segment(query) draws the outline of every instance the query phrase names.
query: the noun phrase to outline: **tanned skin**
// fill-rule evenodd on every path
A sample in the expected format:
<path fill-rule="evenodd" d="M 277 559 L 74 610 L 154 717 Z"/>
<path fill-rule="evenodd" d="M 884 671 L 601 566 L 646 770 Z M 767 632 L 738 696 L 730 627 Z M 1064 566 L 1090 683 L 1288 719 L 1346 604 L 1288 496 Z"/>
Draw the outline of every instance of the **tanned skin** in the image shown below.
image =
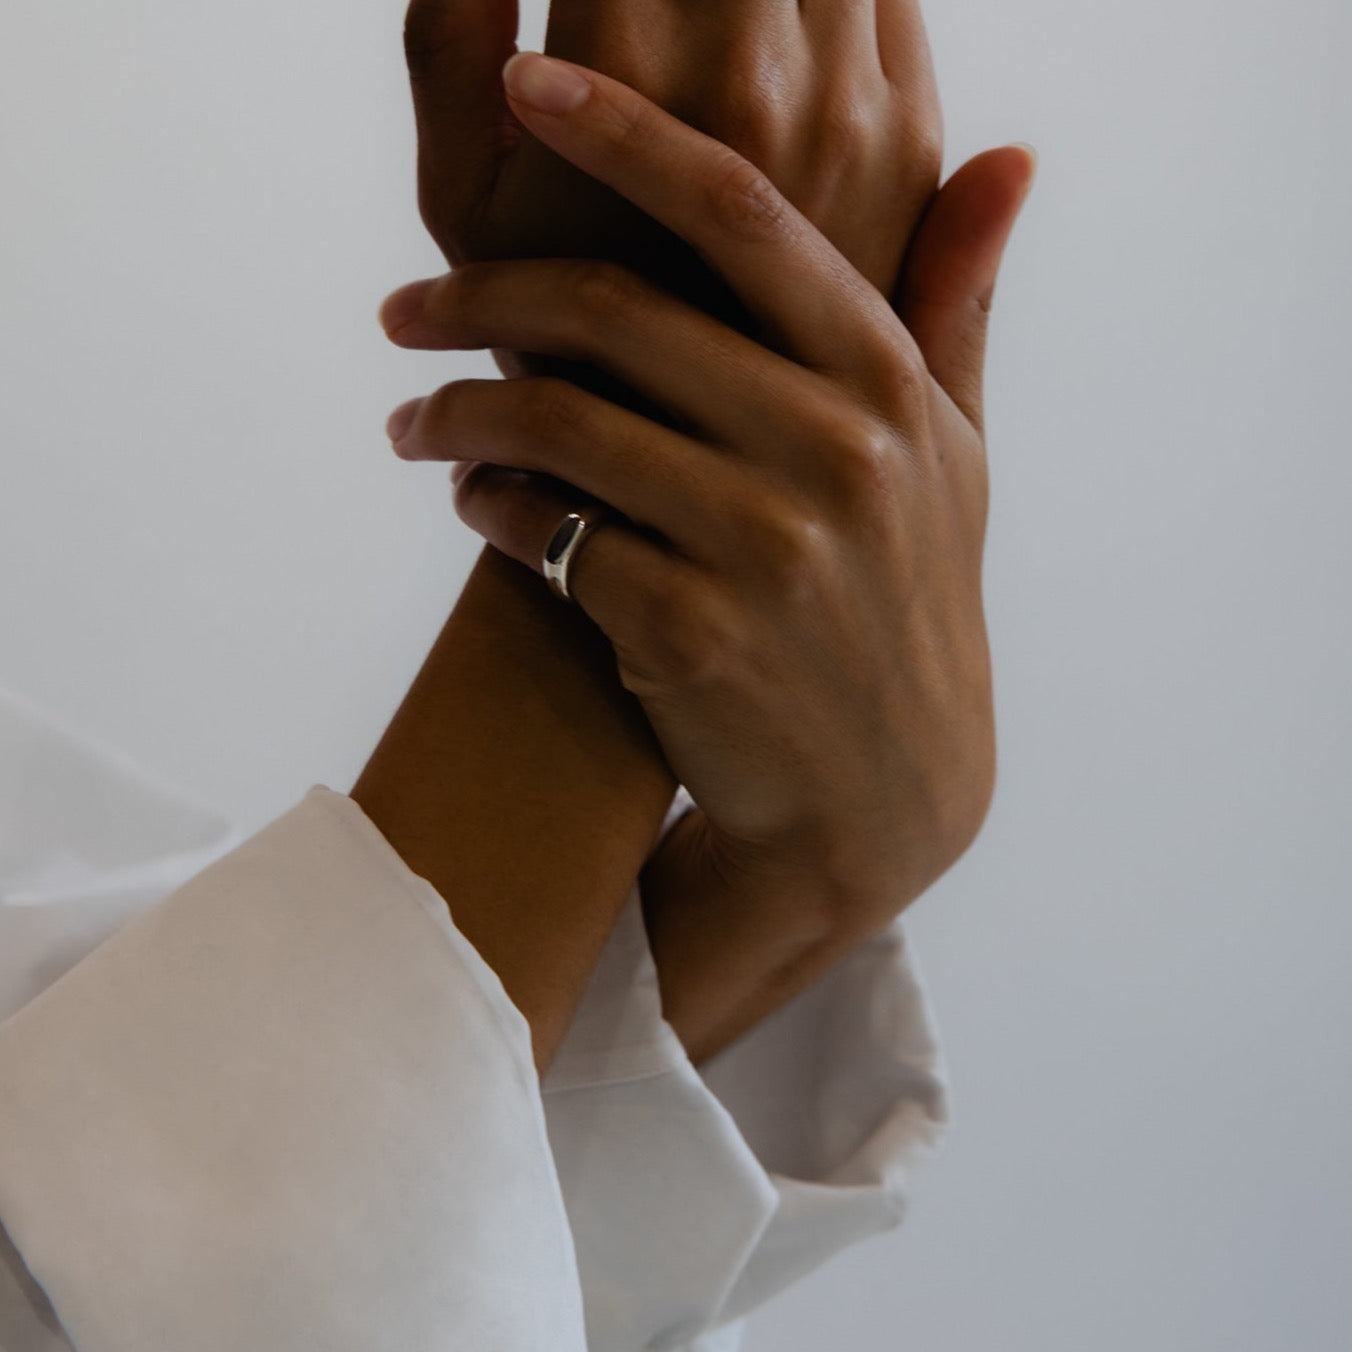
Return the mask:
<path fill-rule="evenodd" d="M 531 1024 L 538 1067 L 547 1067 L 680 780 L 699 802 L 643 871 L 645 912 L 668 1018 L 696 1061 L 726 1046 L 912 901 L 964 851 L 984 817 L 994 776 L 994 743 L 979 575 L 986 500 L 980 397 L 985 321 L 1000 255 L 1033 171 L 1027 152 L 1012 148 L 977 157 L 938 193 L 939 119 L 928 49 L 915 5 L 757 0 L 687 9 L 671 0 L 560 0 L 551 16 L 548 49 L 603 73 L 578 112 L 547 112 L 505 89 L 500 67 L 515 48 L 515 14 L 490 0 L 417 0 L 408 17 L 424 218 L 457 273 L 392 297 L 383 316 L 394 339 L 412 347 L 492 347 L 509 381 L 466 397 L 436 396 L 392 428 L 409 457 L 458 459 L 457 509 L 491 543 L 353 795 L 413 869 L 433 883 Z M 600 489 L 633 506 L 626 526 L 599 530 L 578 558 L 575 607 L 554 598 L 538 575 L 539 553 L 562 514 Z M 757 197 L 777 226 L 755 242 L 763 261 L 747 273 L 727 252 L 728 194 Z M 726 425 L 712 432 L 688 391 L 715 387 L 728 359 L 725 334 L 761 390 L 729 389 Z M 807 525 L 831 546 L 832 586 L 785 567 L 784 545 Z M 642 334 L 675 380 L 663 388 L 606 347 L 618 313 L 629 336 Z M 794 349 L 793 333 L 813 327 L 869 357 L 843 371 Z M 750 430 L 778 411 L 801 433 L 771 456 Z M 685 510 L 663 530 L 638 508 L 655 485 Z M 780 293 L 812 281 L 794 313 L 765 305 L 768 267 Z M 693 564 L 702 541 L 718 537 L 742 548 Z M 609 259 L 609 270 L 510 260 Z M 624 455 L 636 436 L 663 455 Z M 834 485 L 833 514 L 821 512 L 823 484 Z M 689 447 L 710 451 L 693 475 Z"/>

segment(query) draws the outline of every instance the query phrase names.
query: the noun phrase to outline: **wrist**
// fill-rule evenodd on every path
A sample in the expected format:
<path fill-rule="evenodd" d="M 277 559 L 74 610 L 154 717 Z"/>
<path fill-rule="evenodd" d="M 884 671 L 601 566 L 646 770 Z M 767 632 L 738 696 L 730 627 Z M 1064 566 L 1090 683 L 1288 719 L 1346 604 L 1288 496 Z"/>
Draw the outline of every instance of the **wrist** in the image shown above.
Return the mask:
<path fill-rule="evenodd" d="M 509 997 L 531 1025 L 538 1065 L 544 1069 L 562 1038 L 669 802 L 674 783 L 637 703 L 620 687 L 609 651 L 580 613 L 563 605 L 523 568 L 489 549 L 480 559 L 450 619 L 351 794 L 409 867 L 445 898 L 457 927 L 498 975 Z"/>
<path fill-rule="evenodd" d="M 792 831 L 773 840 L 745 841 L 710 831 L 710 867 L 741 906 L 763 910 L 773 907 L 799 917 L 803 941 L 851 942 L 861 940 L 890 922 L 941 874 L 936 840 L 921 833 L 904 830 L 878 813 L 865 820 L 861 813 L 845 825 L 826 821 L 802 822 Z"/>
<path fill-rule="evenodd" d="M 713 834 L 702 811 L 688 813 L 666 836 L 650 858 L 641 877 L 644 918 L 659 979 L 664 1016 L 696 1064 L 730 1044 L 802 990 L 846 950 L 836 917 L 819 892 L 799 880 L 788 880 L 778 871 L 752 872 L 730 866 L 711 844 Z"/>

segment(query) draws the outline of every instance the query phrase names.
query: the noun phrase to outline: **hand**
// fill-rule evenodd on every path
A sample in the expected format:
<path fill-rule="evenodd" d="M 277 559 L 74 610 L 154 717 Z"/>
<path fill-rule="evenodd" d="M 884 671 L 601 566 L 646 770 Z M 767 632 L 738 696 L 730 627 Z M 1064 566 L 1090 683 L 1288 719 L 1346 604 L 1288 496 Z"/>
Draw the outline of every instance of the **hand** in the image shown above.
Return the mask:
<path fill-rule="evenodd" d="M 916 224 L 934 194 L 941 162 L 941 122 L 930 54 L 916 0 L 805 0 L 733 0 L 717 5 L 672 4 L 670 0 L 554 0 L 545 50 L 592 67 L 635 87 L 677 116 L 745 154 L 878 287 L 890 295 Z M 412 0 L 405 36 L 419 138 L 419 198 L 425 224 L 450 261 L 581 256 L 620 261 L 735 323 L 741 318 L 734 303 L 688 246 L 607 185 L 577 169 L 516 119 L 502 90 L 501 67 L 516 48 L 517 12 L 511 0 Z M 494 354 L 505 374 L 578 371 L 499 350 Z"/>
<path fill-rule="evenodd" d="M 980 579 L 987 496 L 981 408 L 985 320 L 1000 255 L 1032 175 L 1032 157 L 1017 147 L 986 153 L 954 176 L 915 239 L 896 311 L 752 164 L 604 75 L 527 56 L 509 70 L 512 111 L 539 140 L 679 235 L 723 277 L 766 339 L 760 344 L 616 265 L 540 260 L 478 264 L 395 294 L 384 313 L 393 338 L 408 347 L 502 347 L 565 357 L 604 369 L 669 413 L 680 432 L 554 378 L 455 382 L 391 418 L 399 454 L 414 459 L 457 459 L 459 514 L 501 551 L 534 568 L 564 508 L 563 480 L 624 514 L 589 540 L 574 567 L 574 595 L 614 644 L 623 684 L 639 698 L 673 768 L 705 812 L 713 855 L 725 870 L 808 870 L 859 932 L 877 925 L 944 871 L 971 841 L 986 813 L 994 778 L 994 734 Z"/>

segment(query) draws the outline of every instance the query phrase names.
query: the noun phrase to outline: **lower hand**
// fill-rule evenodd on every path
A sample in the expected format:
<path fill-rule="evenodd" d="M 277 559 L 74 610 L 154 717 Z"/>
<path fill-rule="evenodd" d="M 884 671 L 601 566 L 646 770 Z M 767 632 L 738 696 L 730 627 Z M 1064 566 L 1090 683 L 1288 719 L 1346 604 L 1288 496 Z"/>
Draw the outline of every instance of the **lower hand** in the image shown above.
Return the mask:
<path fill-rule="evenodd" d="M 914 241 L 895 309 L 751 163 L 603 75 L 527 56 L 510 73 L 511 110 L 542 144 L 623 196 L 695 248 L 755 318 L 760 343 L 614 265 L 544 260 L 479 263 L 395 294 L 383 314 L 394 341 L 413 348 L 501 348 L 566 357 L 606 370 L 670 415 L 658 423 L 557 378 L 454 382 L 391 420 L 401 456 L 456 461 L 459 514 L 502 552 L 538 570 L 545 542 L 581 492 L 623 514 L 587 541 L 574 567 L 573 594 L 614 645 L 623 684 L 639 698 L 673 769 L 706 814 L 708 843 L 721 871 L 811 876 L 844 926 L 873 929 L 940 875 L 969 845 L 986 814 L 994 778 L 994 729 L 980 579 L 988 491 L 980 404 L 985 319 L 1001 253 L 1032 175 L 1032 158 L 1019 147 L 986 153 L 946 185 Z M 539 81 L 561 65 L 580 100 L 568 108 Z"/>
<path fill-rule="evenodd" d="M 687 122 L 746 155 L 874 283 L 890 294 L 912 232 L 936 189 L 942 155 L 941 117 L 929 44 L 917 0 L 732 0 L 711 6 L 666 0 L 551 0 L 546 51 L 618 78 Z M 517 47 L 517 6 L 500 0 L 411 0 L 404 30 L 418 132 L 419 198 L 424 222 L 449 261 L 574 256 L 609 257 L 692 295 L 707 272 L 683 242 L 610 186 L 583 172 L 516 118 L 503 90 L 500 69 Z M 502 350 L 498 361 L 512 375 L 527 369 L 520 355 Z"/>

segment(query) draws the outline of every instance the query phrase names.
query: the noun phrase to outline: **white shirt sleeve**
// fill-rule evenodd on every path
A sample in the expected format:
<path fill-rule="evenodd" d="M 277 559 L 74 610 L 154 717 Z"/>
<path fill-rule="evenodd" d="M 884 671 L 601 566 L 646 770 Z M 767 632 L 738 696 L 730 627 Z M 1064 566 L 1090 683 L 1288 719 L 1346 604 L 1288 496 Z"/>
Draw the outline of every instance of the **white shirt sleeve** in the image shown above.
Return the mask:
<path fill-rule="evenodd" d="M 898 1223 L 910 1178 L 944 1121 L 944 1098 L 929 1014 L 899 926 L 869 942 L 809 992 L 697 1072 L 664 1019 L 635 887 L 540 1096 L 524 1023 L 492 973 L 454 927 L 444 900 L 408 871 L 351 800 L 321 789 L 238 851 L 224 822 L 0 696 L 0 1021 L 0 1093 L 0 1352 L 49 1352 L 76 1344 L 84 1352 L 129 1348 L 445 1346 L 570 1349 L 582 1346 L 580 1286 L 591 1352 L 736 1352 L 744 1315 L 850 1242 Z M 663 830 L 692 805 L 682 791 Z"/>
<path fill-rule="evenodd" d="M 42 1352 L 71 1343 L 82 1352 L 218 1352 L 472 1348 L 493 1352 L 585 1347 L 578 1269 L 548 1141 L 527 1026 L 492 972 L 454 926 L 443 899 L 407 869 L 351 800 L 317 787 L 297 807 L 130 921 L 0 1025 L 0 1347 L 6 1352 Z M 93 817 L 65 812 L 67 832 L 11 833 L 0 943 L 52 968 L 73 955 L 50 928 L 23 924 L 32 909 L 58 915 L 69 886 L 82 922 L 100 852 L 115 845 Z M 9 707 L 7 749 L 62 746 L 70 766 L 99 759 Z M 5 774 L 1 821 L 33 821 L 23 777 Z M 104 862 L 128 875 L 153 866 L 150 857 Z M 11 948 L 5 933 L 14 918 L 21 943 Z"/>
<path fill-rule="evenodd" d="M 850 1244 L 899 1225 L 915 1169 L 931 1153 L 947 1116 L 945 1089 L 931 1013 L 900 922 L 865 943 L 816 985 L 697 1070 L 661 1015 L 658 984 L 635 890 L 544 1085 L 549 1131 L 574 1233 L 585 1298 L 590 1352 L 680 1349 L 684 1352 L 736 1352 L 744 1319 L 752 1310 Z M 682 789 L 663 831 L 694 805 Z"/>

